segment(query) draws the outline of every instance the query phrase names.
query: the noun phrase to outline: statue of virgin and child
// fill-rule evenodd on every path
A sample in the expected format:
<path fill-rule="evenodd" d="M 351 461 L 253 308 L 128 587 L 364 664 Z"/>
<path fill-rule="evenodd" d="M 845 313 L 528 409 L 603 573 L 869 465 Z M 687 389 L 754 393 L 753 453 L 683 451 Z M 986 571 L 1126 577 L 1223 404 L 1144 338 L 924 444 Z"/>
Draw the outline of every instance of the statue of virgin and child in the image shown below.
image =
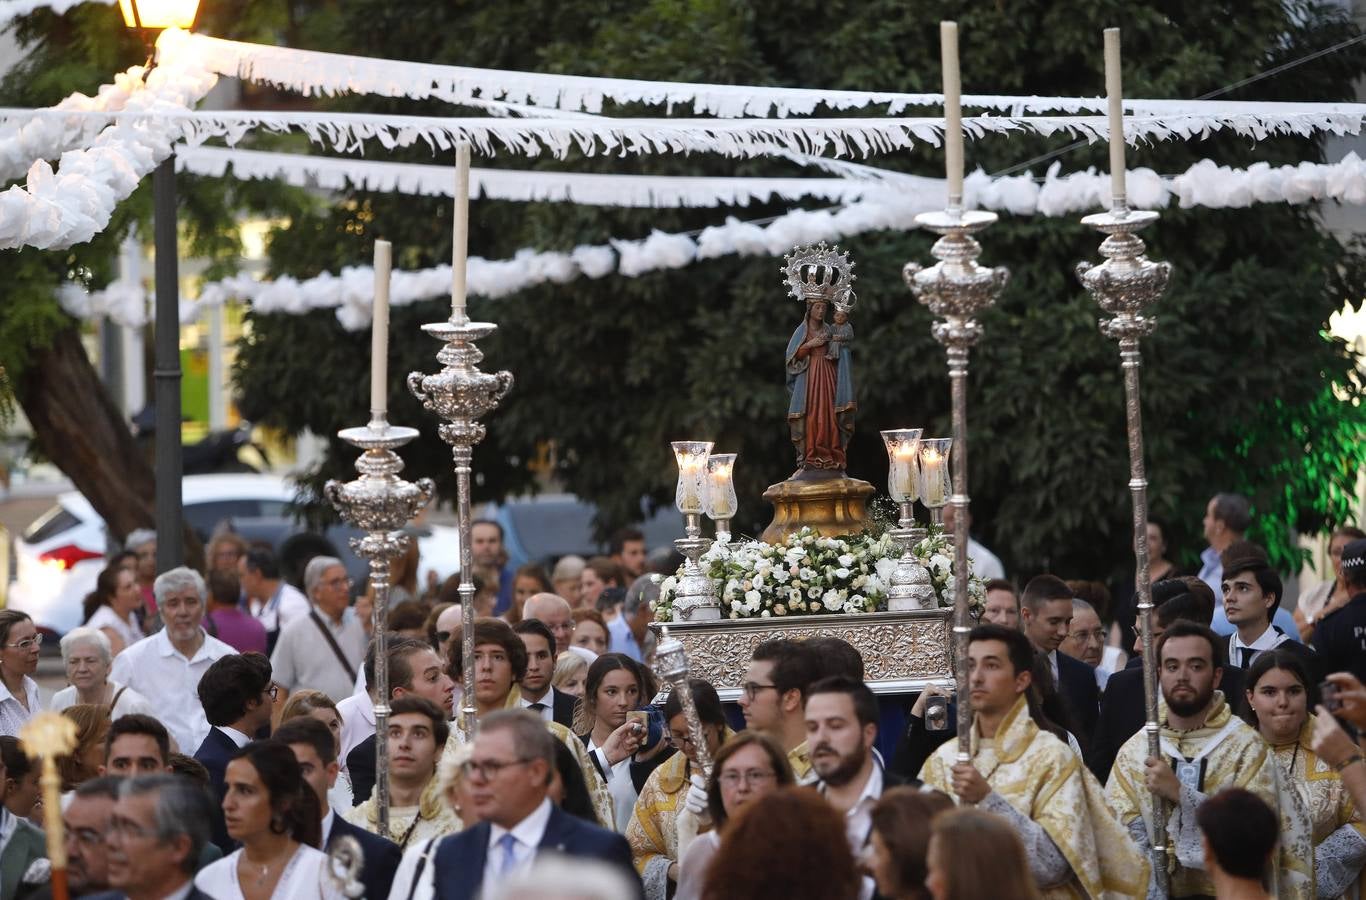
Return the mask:
<path fill-rule="evenodd" d="M 815 247 L 799 249 L 786 258 L 789 264 L 784 269 L 792 295 L 805 303 L 805 316 L 791 337 L 786 350 L 786 382 L 790 398 L 787 418 L 798 467 L 795 477 L 843 476 L 846 466 L 846 448 L 853 434 L 857 406 L 853 382 L 851 352 L 854 333 L 848 319 L 854 305 L 852 262 L 836 247 L 828 250 L 823 242 Z"/>

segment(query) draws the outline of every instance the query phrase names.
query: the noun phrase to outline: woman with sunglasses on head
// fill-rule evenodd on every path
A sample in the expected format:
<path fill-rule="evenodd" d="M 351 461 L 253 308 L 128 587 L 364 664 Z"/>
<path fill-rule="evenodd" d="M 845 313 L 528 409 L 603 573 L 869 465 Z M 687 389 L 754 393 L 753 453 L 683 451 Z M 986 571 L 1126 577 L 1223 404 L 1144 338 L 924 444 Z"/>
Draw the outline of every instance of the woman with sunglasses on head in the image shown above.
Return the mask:
<path fill-rule="evenodd" d="M 228 765 L 225 777 L 227 791 L 222 804 L 228 835 L 242 845 L 240 849 L 202 869 L 195 878 L 195 887 L 216 900 L 341 900 L 341 894 L 331 887 L 324 873 L 328 866 L 327 856 L 317 848 L 321 840 L 321 816 L 318 798 L 303 776 L 291 747 L 275 740 L 251 741 L 240 749 Z"/>
<path fill-rule="evenodd" d="M 795 779 L 786 755 L 773 739 L 756 731 L 747 730 L 730 737 L 715 754 L 711 778 L 707 786 L 706 816 L 711 829 L 680 849 L 678 886 L 673 900 L 700 900 L 709 867 L 720 846 L 720 833 L 728 821 L 744 807 L 782 787 L 794 785 Z"/>
<path fill-rule="evenodd" d="M 40 708 L 38 685 L 31 676 L 37 669 L 42 639 L 28 614 L 17 611 L 5 609 L 0 611 L 0 735 L 17 736 L 20 729 Z"/>
<path fill-rule="evenodd" d="M 1286 651 L 1274 649 L 1258 654 L 1245 676 L 1246 705 L 1241 713 L 1245 721 L 1256 729 L 1271 748 L 1280 768 L 1278 780 L 1292 805 L 1293 815 L 1308 819 L 1312 830 L 1315 881 L 1318 897 L 1325 898 L 1354 895 L 1366 858 L 1365 826 L 1336 769 L 1315 754 L 1311 746 L 1317 718 L 1309 713 L 1312 683 L 1301 659 Z"/>
<path fill-rule="evenodd" d="M 699 796 L 697 814 L 705 807 L 706 788 L 679 695 L 677 690 L 671 692 L 663 707 L 663 714 L 667 729 L 665 738 L 673 748 L 679 751 L 652 772 L 641 790 L 625 834 L 632 851 L 633 861 L 644 882 L 646 900 L 664 900 L 678 879 L 679 825 L 685 798 L 692 794 Z M 691 680 L 689 684 L 710 757 L 715 755 L 729 732 L 721 702 L 714 688 L 704 680 Z"/>

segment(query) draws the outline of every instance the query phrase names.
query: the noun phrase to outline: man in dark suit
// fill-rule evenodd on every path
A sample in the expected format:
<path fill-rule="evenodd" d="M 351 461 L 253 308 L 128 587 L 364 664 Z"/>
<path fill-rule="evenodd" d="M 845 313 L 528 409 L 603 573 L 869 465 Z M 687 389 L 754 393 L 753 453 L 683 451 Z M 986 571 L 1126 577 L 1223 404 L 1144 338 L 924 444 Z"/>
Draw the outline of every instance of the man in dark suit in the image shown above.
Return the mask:
<path fill-rule="evenodd" d="M 427 642 L 409 638 L 393 639 L 388 646 L 388 661 L 390 702 L 405 696 L 418 696 L 431 701 L 449 717 L 452 712 L 455 683 L 446 672 L 446 665 Z M 352 779 L 353 803 L 359 805 L 369 799 L 374 787 L 376 755 L 375 736 L 372 735 L 356 745 L 346 756 L 347 770 Z"/>
<path fill-rule="evenodd" d="M 175 775 L 152 775 L 125 779 L 120 787 L 119 801 L 114 806 L 106 839 L 109 883 L 115 890 L 94 896 L 95 900 L 162 900 L 188 888 L 185 900 L 212 900 L 193 886 L 192 880 L 198 860 L 209 840 L 211 802 L 208 794 L 191 780 Z"/>
<path fill-rule="evenodd" d="M 1096 730 L 1085 756 L 1086 764 L 1102 783 L 1106 783 L 1118 751 L 1128 739 L 1142 728 L 1145 722 L 1145 705 L 1141 639 L 1136 639 L 1128 666 L 1110 677 L 1102 697 Z M 1208 627 L 1212 618 L 1215 601 L 1214 594 L 1204 582 L 1194 577 L 1165 579 L 1152 585 L 1153 619 L 1153 644 L 1173 622 L 1180 620 L 1192 621 Z M 1243 696 L 1243 670 L 1233 664 L 1224 667 L 1219 689 L 1235 709 Z M 1141 632 L 1140 622 L 1135 621 L 1135 633 Z"/>
<path fill-rule="evenodd" d="M 224 778 L 227 765 L 237 750 L 251 741 L 259 729 L 269 726 L 274 692 L 271 662 L 261 653 L 227 655 L 215 661 L 204 673 L 198 685 L 198 695 L 211 729 L 193 756 L 208 770 L 216 804 L 212 822 L 212 842 L 227 854 L 238 845 L 228 836 L 221 807 L 226 791 Z"/>
<path fill-rule="evenodd" d="M 339 773 L 334 736 L 325 724 L 310 717 L 298 717 L 280 726 L 273 737 L 289 746 L 298 761 L 304 778 L 313 789 L 319 800 L 322 813 L 322 847 L 325 851 L 340 836 L 349 836 L 357 841 L 362 851 L 363 863 L 361 878 L 367 898 L 387 898 L 402 854 L 397 844 L 347 822 L 329 807 L 328 791 L 334 784 Z"/>
<path fill-rule="evenodd" d="M 1027 584 L 1021 598 L 1021 627 L 1037 651 L 1046 656 L 1056 685 L 1066 703 L 1076 729 L 1074 735 L 1082 742 L 1087 741 L 1094 730 L 1098 716 L 1099 690 L 1093 669 L 1081 661 L 1059 652 L 1058 647 L 1067 638 L 1073 611 L 1073 592 L 1060 578 L 1047 574 L 1036 576 Z"/>
<path fill-rule="evenodd" d="M 479 731 L 465 769 L 471 803 L 482 823 L 438 842 L 431 863 L 436 900 L 471 900 L 514 874 L 526 870 L 539 856 L 552 854 L 600 861 L 618 871 L 634 885 L 638 896 L 644 898 L 641 883 L 633 866 L 630 848 L 623 836 L 567 814 L 549 800 L 547 793 L 555 768 L 554 738 L 539 717 L 525 710 L 500 710 L 481 718 Z"/>
<path fill-rule="evenodd" d="M 513 626 L 513 630 L 520 636 L 527 650 L 528 661 L 525 673 L 519 683 L 522 707 L 536 713 L 546 722 L 554 721 L 572 730 L 576 698 L 553 690 L 551 683 L 558 651 L 568 648 L 559 648 L 549 627 L 538 619 L 525 619 Z"/>
<path fill-rule="evenodd" d="M 1247 542 L 1233 544 L 1223 556 L 1222 603 L 1226 617 L 1235 630 L 1227 639 L 1226 658 L 1230 664 L 1246 670 L 1261 652 L 1271 649 L 1281 649 L 1301 659 L 1315 685 L 1323 678 L 1315 652 L 1298 640 L 1298 633 L 1290 635 L 1271 622 L 1281 604 L 1283 586 L 1281 578 L 1270 566 L 1261 548 Z M 1233 702 L 1225 687 L 1221 687 L 1228 699 Z M 1244 549 L 1243 553 L 1234 555 L 1238 549 Z"/>

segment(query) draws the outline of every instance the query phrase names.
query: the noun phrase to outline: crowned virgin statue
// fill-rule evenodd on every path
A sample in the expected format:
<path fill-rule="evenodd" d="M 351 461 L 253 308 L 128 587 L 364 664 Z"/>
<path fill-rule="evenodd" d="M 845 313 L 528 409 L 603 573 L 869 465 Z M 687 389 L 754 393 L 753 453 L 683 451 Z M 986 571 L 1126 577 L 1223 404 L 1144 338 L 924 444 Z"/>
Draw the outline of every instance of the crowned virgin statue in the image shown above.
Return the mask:
<path fill-rule="evenodd" d="M 847 256 L 822 244 L 790 256 L 785 271 L 792 295 L 805 302 L 805 316 L 792 335 L 786 349 L 786 381 L 790 399 L 787 418 L 798 467 L 797 475 L 823 473 L 842 474 L 846 467 L 846 448 L 853 433 L 856 408 L 850 353 L 853 331 L 847 320 L 854 303 L 852 266 Z"/>

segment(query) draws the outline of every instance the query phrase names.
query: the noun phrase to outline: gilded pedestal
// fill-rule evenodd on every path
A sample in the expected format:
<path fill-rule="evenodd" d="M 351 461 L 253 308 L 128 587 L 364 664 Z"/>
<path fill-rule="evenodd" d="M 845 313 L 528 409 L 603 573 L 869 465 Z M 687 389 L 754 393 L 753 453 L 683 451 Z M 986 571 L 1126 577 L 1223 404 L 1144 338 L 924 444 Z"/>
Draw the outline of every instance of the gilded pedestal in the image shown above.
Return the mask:
<path fill-rule="evenodd" d="M 787 536 L 805 527 L 811 528 L 821 535 L 831 537 L 862 531 L 867 518 L 866 505 L 876 490 L 870 483 L 840 475 L 836 477 L 795 477 L 769 487 L 762 495 L 775 509 L 773 520 L 760 536 L 760 540 L 772 544 L 782 543 Z"/>

